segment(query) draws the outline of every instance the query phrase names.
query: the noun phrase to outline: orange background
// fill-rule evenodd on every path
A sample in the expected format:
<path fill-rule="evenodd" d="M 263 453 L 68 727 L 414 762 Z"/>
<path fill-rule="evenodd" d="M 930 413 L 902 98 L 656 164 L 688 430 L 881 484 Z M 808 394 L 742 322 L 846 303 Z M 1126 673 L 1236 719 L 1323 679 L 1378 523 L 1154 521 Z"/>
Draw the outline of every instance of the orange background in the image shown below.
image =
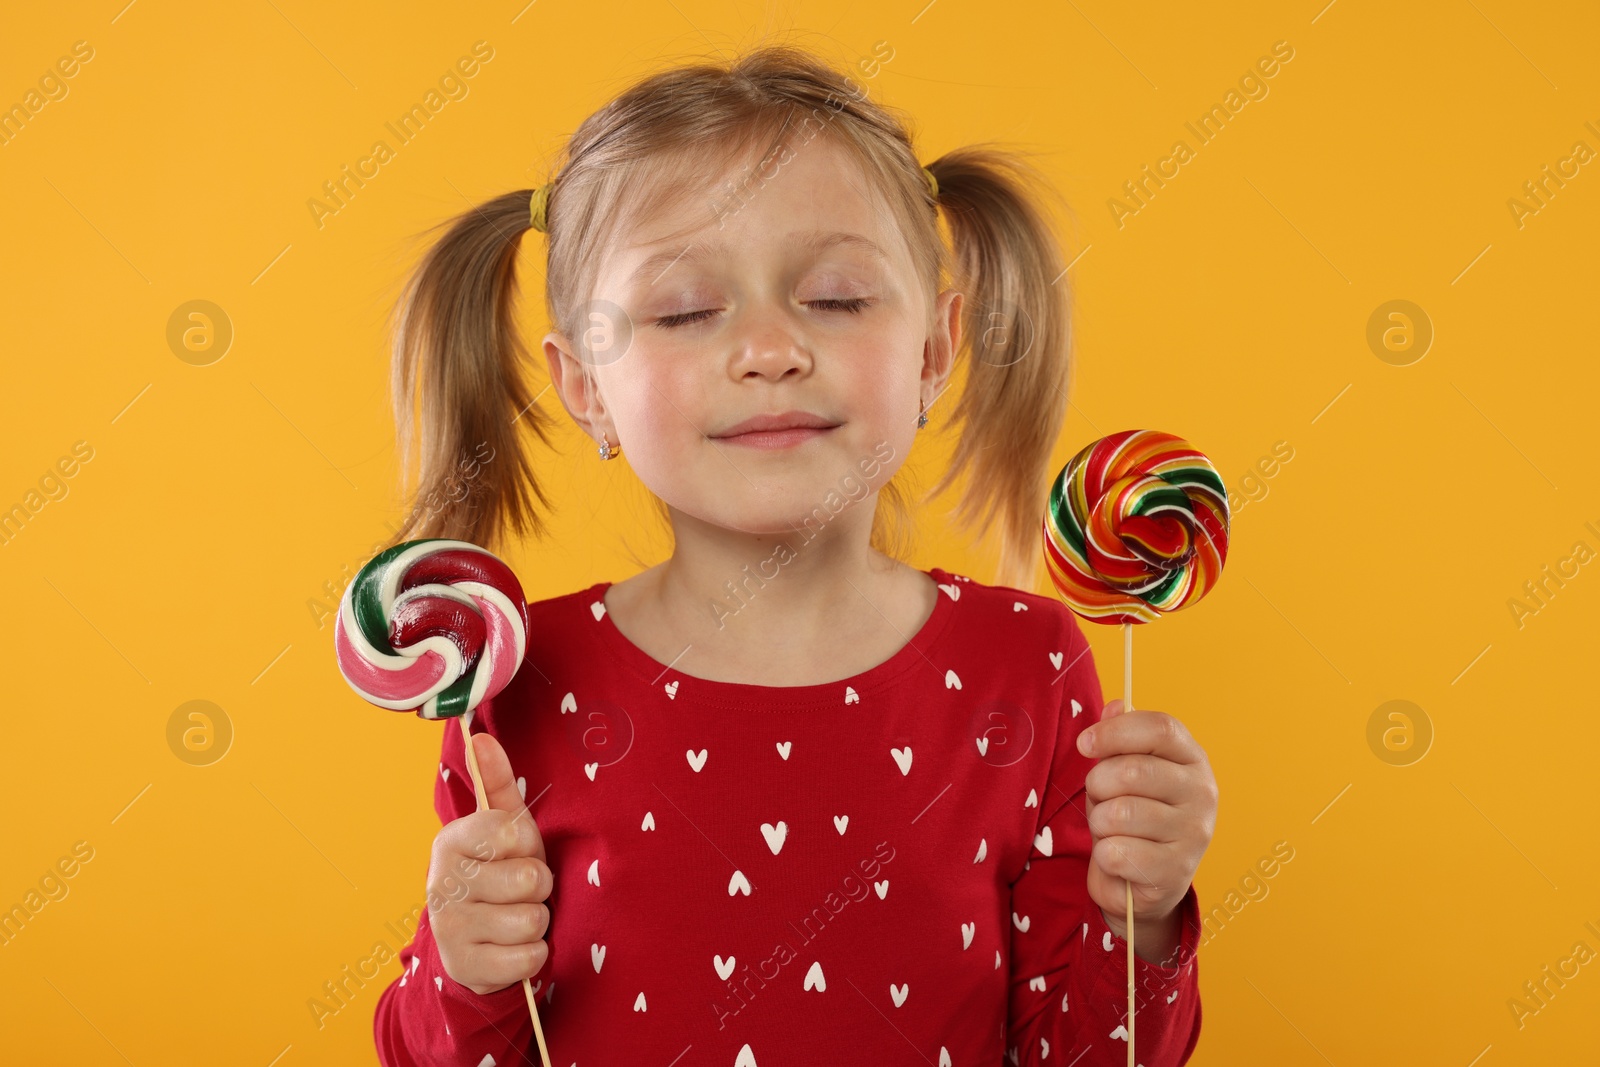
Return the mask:
<path fill-rule="evenodd" d="M 25 901 L 65 856 L 74 874 L 0 950 L 13 1062 L 320 1064 L 372 1063 L 371 1011 L 394 963 L 319 1028 L 307 1003 L 422 901 L 440 726 L 373 710 L 346 687 L 310 602 L 340 588 L 398 516 L 382 325 L 424 227 L 495 194 L 542 183 L 562 136 L 624 85 L 670 59 L 750 44 L 772 29 L 850 65 L 885 41 L 893 54 L 867 86 L 917 118 L 921 158 L 988 138 L 1032 146 L 1073 207 L 1078 372 L 1056 466 L 1098 435 L 1139 425 L 1181 433 L 1209 453 L 1239 499 L 1229 569 L 1205 604 L 1137 633 L 1139 704 L 1180 715 L 1208 750 L 1223 792 L 1216 836 L 1196 879 L 1206 909 L 1245 884 L 1201 953 L 1205 1026 L 1194 1064 L 1573 1063 L 1600 1035 L 1600 864 L 1594 846 L 1596 604 L 1600 602 L 1600 494 L 1593 462 L 1595 241 L 1600 202 L 1596 13 L 1580 4 L 1267 5 L 1137 14 L 1117 4 L 601 3 L 180 5 L 116 0 L 14 11 L 0 42 L 0 106 L 20 102 L 79 40 L 93 53 L 1 148 L 5 386 L 0 392 L 0 507 L 39 505 L 0 548 L 12 692 L 0 909 Z M 552 540 L 507 552 L 533 600 L 624 577 L 661 558 L 663 540 L 628 464 L 601 464 L 569 424 L 546 477 L 560 504 Z M 494 56 L 337 214 L 316 225 L 307 204 L 480 40 Z M 179 360 L 166 335 L 173 311 L 197 298 L 221 307 L 234 336 L 209 366 Z M 926 507 L 915 559 L 990 581 L 991 556 L 945 530 L 946 498 Z M 223 759 L 193 766 L 168 723 L 192 700 L 210 701 L 233 733 Z M 1282 40 L 1294 53 L 1209 144 L 1187 130 Z M 1409 300 L 1435 334 L 1428 350 L 1368 344 L 1368 320 L 1390 300 Z M 1193 157 L 1120 226 L 1108 202 L 1182 138 Z M 1579 143 L 1563 187 L 1520 219 L 1509 203 Z M 1519 1024 L 1508 1003 L 1548 965 L 1571 976 Z M 928 485 L 948 450 L 938 408 L 912 459 Z M 1119 634 L 1090 628 L 1107 693 L 1120 692 Z M 1523 589 L 1549 565 L 1569 575 L 1533 612 Z M 1294 857 L 1263 882 L 1246 877 L 1282 841 Z M 542 240 L 531 239 L 523 275 L 536 295 Z M 1414 704 L 1409 720 L 1371 719 L 1390 700 Z M 524 314 L 530 339 L 547 328 L 537 299 Z"/>

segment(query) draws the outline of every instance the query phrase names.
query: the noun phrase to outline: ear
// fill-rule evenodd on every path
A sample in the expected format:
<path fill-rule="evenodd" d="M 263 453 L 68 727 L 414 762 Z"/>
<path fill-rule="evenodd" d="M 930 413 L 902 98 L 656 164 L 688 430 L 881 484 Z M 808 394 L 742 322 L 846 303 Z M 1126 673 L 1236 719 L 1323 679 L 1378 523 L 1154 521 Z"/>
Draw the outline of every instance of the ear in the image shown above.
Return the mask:
<path fill-rule="evenodd" d="M 586 369 L 569 340 L 561 333 L 551 332 L 544 337 L 542 345 L 549 369 L 551 383 L 569 414 L 578 425 L 597 442 L 605 432 L 615 441 L 617 435 L 606 413 L 604 402 L 592 373 L 585 373 Z"/>
<path fill-rule="evenodd" d="M 952 370 L 954 357 L 959 347 L 962 334 L 960 313 L 964 298 L 962 292 L 947 290 L 936 297 L 934 314 L 935 326 L 925 346 L 922 379 L 931 406 L 932 398 L 938 396 L 944 389 Z"/>

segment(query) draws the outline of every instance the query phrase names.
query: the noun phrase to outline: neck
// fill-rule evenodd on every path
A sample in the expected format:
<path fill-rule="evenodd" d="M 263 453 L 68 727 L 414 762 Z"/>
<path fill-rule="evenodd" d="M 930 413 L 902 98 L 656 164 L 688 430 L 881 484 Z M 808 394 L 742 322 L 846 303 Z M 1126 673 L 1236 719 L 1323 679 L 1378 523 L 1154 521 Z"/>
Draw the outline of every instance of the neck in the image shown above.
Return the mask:
<path fill-rule="evenodd" d="M 863 635 L 882 636 L 906 611 L 889 606 L 904 597 L 904 566 L 869 545 L 875 493 L 832 518 L 824 527 L 781 533 L 753 534 L 715 526 L 671 508 L 675 543 L 673 556 L 653 569 L 654 578 L 641 591 L 641 605 L 680 638 L 675 647 L 686 650 L 677 664 L 685 671 L 724 674 L 807 677 L 822 668 Z"/>

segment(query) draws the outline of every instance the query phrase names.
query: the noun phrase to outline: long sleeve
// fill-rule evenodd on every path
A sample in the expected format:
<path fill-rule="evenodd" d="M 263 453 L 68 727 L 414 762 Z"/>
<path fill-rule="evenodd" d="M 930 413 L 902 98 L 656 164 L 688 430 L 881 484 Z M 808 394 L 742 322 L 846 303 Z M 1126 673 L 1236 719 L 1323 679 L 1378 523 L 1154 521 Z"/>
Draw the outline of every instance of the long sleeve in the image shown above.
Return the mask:
<path fill-rule="evenodd" d="M 430 926 L 430 909 L 422 909 L 413 941 L 398 954 L 403 973 L 381 993 L 374 1017 L 375 1045 L 383 1067 L 461 1067 L 506 1067 L 538 1063 L 534 1042 L 533 1027 L 521 982 L 483 996 L 456 982 L 446 973 Z M 443 825 L 477 809 L 458 725 L 445 723 L 441 767 L 435 790 L 435 808 Z M 541 976 L 535 976 L 536 993 Z"/>
<path fill-rule="evenodd" d="M 1007 1059 L 1018 1067 L 1072 1064 L 1076 1067 L 1125 1067 L 1127 1060 L 1127 944 L 1110 930 L 1086 888 L 1092 841 L 1086 815 L 1085 779 L 1094 761 L 1077 752 L 1077 738 L 1084 728 L 1100 719 L 1104 701 L 1087 643 L 1074 621 L 1067 647 L 1059 720 L 1048 778 L 1038 800 L 1039 819 L 1030 858 L 1012 888 L 1011 968 L 1009 974 Z M 1198 899 L 1192 885 L 1180 905 L 1181 944 L 1166 967 L 1135 957 L 1135 1052 L 1142 1067 L 1166 1067 L 1187 1062 L 1198 1040 L 1201 1018 L 1196 955 L 1200 927 Z"/>

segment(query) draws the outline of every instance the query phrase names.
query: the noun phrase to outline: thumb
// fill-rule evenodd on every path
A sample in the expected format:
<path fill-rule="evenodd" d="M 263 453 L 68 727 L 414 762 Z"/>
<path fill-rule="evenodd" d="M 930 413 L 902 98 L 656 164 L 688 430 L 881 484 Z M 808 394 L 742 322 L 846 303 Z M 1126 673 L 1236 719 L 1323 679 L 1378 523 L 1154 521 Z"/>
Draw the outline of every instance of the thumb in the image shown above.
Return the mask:
<path fill-rule="evenodd" d="M 1087 756 L 1093 756 L 1098 739 L 1098 726 L 1125 712 L 1124 700 L 1114 699 L 1104 703 L 1098 720 L 1081 731 L 1078 738 L 1078 751 Z"/>
<path fill-rule="evenodd" d="M 480 733 L 472 735 L 472 740 L 484 791 L 491 809 L 521 813 L 525 808 L 525 804 L 517 788 L 508 757 L 498 740 L 492 734 Z"/>

